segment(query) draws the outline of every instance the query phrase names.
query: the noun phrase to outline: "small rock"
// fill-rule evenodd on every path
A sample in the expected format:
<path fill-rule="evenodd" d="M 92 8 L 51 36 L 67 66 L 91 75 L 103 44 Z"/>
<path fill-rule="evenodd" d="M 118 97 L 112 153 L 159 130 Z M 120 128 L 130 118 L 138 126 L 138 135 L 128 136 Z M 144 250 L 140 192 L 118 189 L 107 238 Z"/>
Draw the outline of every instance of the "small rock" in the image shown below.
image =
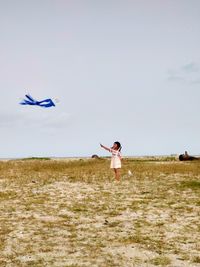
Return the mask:
<path fill-rule="evenodd" d="M 99 156 L 95 154 L 91 156 L 91 158 L 98 159 L 99 159 Z"/>

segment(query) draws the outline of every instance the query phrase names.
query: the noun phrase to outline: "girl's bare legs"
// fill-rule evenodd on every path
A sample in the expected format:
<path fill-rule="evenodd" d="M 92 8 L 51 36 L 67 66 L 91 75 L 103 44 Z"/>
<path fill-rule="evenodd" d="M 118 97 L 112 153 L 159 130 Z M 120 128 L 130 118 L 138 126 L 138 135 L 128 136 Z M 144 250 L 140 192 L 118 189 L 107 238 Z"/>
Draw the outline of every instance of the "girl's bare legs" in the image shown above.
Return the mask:
<path fill-rule="evenodd" d="M 115 176 L 115 178 L 118 182 L 120 179 L 120 170 L 121 169 L 117 168 L 118 169 L 114 168 Z"/>

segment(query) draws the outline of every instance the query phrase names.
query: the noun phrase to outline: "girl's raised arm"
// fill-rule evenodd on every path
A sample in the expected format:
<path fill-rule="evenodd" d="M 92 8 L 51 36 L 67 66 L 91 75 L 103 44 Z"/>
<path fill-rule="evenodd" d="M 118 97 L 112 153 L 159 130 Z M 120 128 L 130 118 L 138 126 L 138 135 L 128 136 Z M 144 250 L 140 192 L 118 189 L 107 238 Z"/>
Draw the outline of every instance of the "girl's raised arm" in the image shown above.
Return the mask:
<path fill-rule="evenodd" d="M 101 144 L 100 145 L 101 147 L 110 152 L 110 148 L 107 147 Z"/>

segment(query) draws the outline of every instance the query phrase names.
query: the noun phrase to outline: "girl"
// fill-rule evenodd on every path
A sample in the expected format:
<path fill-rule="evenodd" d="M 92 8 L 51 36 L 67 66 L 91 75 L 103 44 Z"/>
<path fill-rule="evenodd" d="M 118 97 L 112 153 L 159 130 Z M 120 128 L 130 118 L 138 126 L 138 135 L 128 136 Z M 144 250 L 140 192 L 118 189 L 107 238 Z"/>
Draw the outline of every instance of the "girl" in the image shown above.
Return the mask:
<path fill-rule="evenodd" d="M 115 178 L 118 182 L 120 180 L 120 176 L 121 160 L 121 151 L 120 153 L 122 146 L 121 148 L 121 144 L 117 141 L 116 141 L 111 148 L 109 148 L 101 144 L 99 145 L 103 148 L 108 151 L 112 153 L 111 162 L 110 168 L 114 169 L 115 177 Z"/>

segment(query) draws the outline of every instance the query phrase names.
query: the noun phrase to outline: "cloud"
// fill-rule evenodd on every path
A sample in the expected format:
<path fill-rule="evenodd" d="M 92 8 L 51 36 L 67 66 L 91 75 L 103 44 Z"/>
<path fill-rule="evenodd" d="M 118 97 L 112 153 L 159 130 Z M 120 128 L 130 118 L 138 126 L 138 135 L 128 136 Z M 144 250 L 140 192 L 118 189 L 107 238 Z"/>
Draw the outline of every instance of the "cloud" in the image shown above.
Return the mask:
<path fill-rule="evenodd" d="M 61 128 L 65 128 L 69 121 L 70 115 L 70 114 L 63 112 L 61 113 L 55 114 L 52 116 L 45 116 L 43 121 L 42 122 L 44 126 L 52 128 L 57 128 L 55 129 Z"/>
<path fill-rule="evenodd" d="M 196 80 L 191 81 L 191 84 L 198 85 L 200 84 L 200 79 L 196 79 Z"/>
<path fill-rule="evenodd" d="M 200 69 L 197 63 L 193 62 L 190 63 L 183 66 L 182 67 L 183 72 L 188 73 L 194 73 L 199 72 Z"/>
<path fill-rule="evenodd" d="M 19 114 L 12 112 L 14 113 L 8 112 L 1 112 L 0 115 L 0 127 L 2 128 L 6 128 L 12 126 L 12 127 L 17 125 L 20 124 L 20 119 Z"/>
<path fill-rule="evenodd" d="M 14 111 L 8 112 L 5 111 L 0 113 L 0 127 L 3 128 L 15 129 L 18 128 L 42 129 L 46 130 L 53 129 L 57 130 L 60 129 L 64 128 L 68 125 L 70 118 L 70 114 L 65 112 L 50 111 L 44 110 L 34 110 L 28 111 L 20 110 L 22 111 L 12 112 Z"/>
<path fill-rule="evenodd" d="M 175 72 L 170 71 L 169 73 L 168 71 L 168 76 L 167 80 L 169 81 L 176 82 L 182 82 L 186 80 L 180 75 Z"/>
<path fill-rule="evenodd" d="M 168 70 L 167 75 L 167 80 L 171 82 L 179 82 L 186 83 L 192 85 L 199 84 L 200 82 L 200 65 L 195 62 L 190 62 L 190 63 L 183 65 L 176 69 L 172 69 Z"/>

